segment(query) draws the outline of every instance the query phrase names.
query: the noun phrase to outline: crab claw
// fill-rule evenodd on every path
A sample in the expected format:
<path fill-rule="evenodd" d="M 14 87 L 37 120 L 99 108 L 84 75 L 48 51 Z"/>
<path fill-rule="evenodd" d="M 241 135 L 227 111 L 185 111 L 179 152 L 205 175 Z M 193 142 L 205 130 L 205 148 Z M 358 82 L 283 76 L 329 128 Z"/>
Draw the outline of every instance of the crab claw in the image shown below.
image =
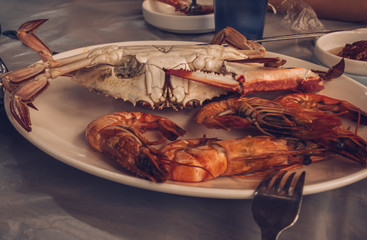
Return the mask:
<path fill-rule="evenodd" d="M 229 45 L 238 49 L 247 50 L 254 50 L 253 54 L 249 55 L 250 57 L 259 58 L 257 57 L 262 57 L 264 56 L 266 51 L 264 47 L 260 44 L 256 42 L 247 40 L 246 37 L 236 30 L 230 27 L 226 27 L 226 28 L 219 31 L 213 38 L 211 42 L 211 44 L 221 44 L 226 43 Z"/>
<path fill-rule="evenodd" d="M 312 70 L 315 72 L 319 74 L 322 79 L 327 80 L 331 80 L 340 77 L 344 72 L 345 66 L 345 62 L 343 57 L 342 60 L 326 72 L 322 71 Z"/>
<path fill-rule="evenodd" d="M 166 74 L 187 79 L 228 90 L 233 92 L 237 92 L 243 95 L 249 93 L 270 91 L 289 90 L 296 90 L 304 92 L 317 92 L 324 89 L 324 79 L 327 78 L 329 80 L 341 76 L 344 70 L 344 60 L 343 60 L 323 75 L 319 72 L 304 68 L 280 68 L 266 67 L 258 69 L 254 68 L 247 71 L 237 71 L 237 73 L 242 73 L 234 76 L 228 74 L 226 75 L 214 73 L 198 71 L 165 69 Z"/>
<path fill-rule="evenodd" d="M 32 130 L 31 125 L 31 123 L 29 111 L 27 106 L 19 97 L 12 95 L 10 98 L 10 110 L 12 115 L 17 122 L 28 132 L 29 132 Z"/>
<path fill-rule="evenodd" d="M 38 38 L 33 32 L 39 28 L 42 24 L 48 20 L 49 19 L 37 19 L 39 20 L 35 20 L 29 21 L 21 25 L 18 30 L 17 35 L 18 39 L 22 41 L 25 45 L 29 47 L 39 54 L 42 60 L 42 61 L 46 61 L 52 59 L 52 52 L 45 43 Z"/>
<path fill-rule="evenodd" d="M 201 72 L 199 71 L 175 70 L 170 69 L 165 71 L 167 74 L 195 81 L 209 85 L 225 89 L 233 92 L 237 92 L 241 94 L 246 94 L 256 92 L 284 90 L 291 90 L 296 89 L 309 92 L 321 91 L 324 87 L 322 79 L 315 73 L 310 70 L 303 68 L 280 69 L 272 68 L 262 68 L 264 69 L 248 71 L 240 75 L 233 76 L 231 75 L 224 75 L 215 73 Z"/>
<path fill-rule="evenodd" d="M 37 110 L 37 108 L 32 104 L 33 99 L 49 85 L 48 79 L 45 77 L 41 77 L 39 76 L 34 79 L 22 85 L 12 92 L 10 96 L 10 110 L 15 120 L 27 131 L 31 131 L 31 125 L 30 114 L 28 108 L 29 106 Z"/>

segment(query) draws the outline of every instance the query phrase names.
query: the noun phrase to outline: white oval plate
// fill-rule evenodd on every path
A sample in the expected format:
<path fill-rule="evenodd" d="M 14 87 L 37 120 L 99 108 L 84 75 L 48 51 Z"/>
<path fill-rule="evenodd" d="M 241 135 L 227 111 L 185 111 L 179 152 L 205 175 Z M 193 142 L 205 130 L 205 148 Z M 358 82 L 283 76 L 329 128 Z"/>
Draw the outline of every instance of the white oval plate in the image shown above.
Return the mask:
<path fill-rule="evenodd" d="M 358 30 L 348 31 L 344 31 L 327 34 L 321 37 L 316 41 L 315 48 L 315 54 L 318 59 L 324 64 L 329 67 L 333 66 L 341 60 L 341 57 L 337 56 L 335 52 L 339 50 L 340 51 L 347 43 L 351 44 L 354 42 L 361 40 L 367 40 L 367 28 L 356 29 Z M 367 61 L 361 61 L 350 59 L 345 59 L 345 72 L 348 73 L 360 75 L 367 75 Z"/>
<path fill-rule="evenodd" d="M 73 82 L 67 77 L 60 77 L 50 81 L 50 87 L 33 102 L 40 111 L 30 110 L 33 130 L 29 134 L 19 126 L 10 113 L 9 108 L 9 94 L 5 93 L 5 106 L 7 114 L 11 122 L 20 133 L 33 144 L 51 156 L 69 165 L 99 177 L 135 187 L 173 194 L 201 197 L 234 199 L 245 198 L 251 198 L 259 179 L 247 179 L 227 177 L 223 177 L 200 183 L 181 183 L 169 181 L 165 183 L 158 184 L 131 176 L 115 166 L 109 158 L 93 150 L 85 140 L 84 134 L 87 124 L 102 115 L 118 111 L 139 111 L 148 112 L 167 117 L 171 119 L 187 130 L 186 138 L 202 137 L 204 133 L 208 137 L 230 138 L 241 137 L 241 131 L 210 130 L 194 122 L 192 118 L 197 110 L 193 109 L 178 111 L 170 110 L 156 111 L 134 108 L 131 104 L 93 93 Z M 307 172 L 304 194 L 311 194 L 341 187 L 355 182 L 367 177 L 367 171 L 358 164 L 347 160 L 330 157 L 330 159 L 303 167 Z M 326 95 L 350 101 L 366 111 L 367 93 L 367 88 L 361 84 L 343 75 L 338 79 L 326 83 L 326 88 L 322 93 Z M 315 69 L 324 69 L 319 66 L 305 61 L 270 52 L 268 56 L 278 56 L 286 59 L 288 67 L 297 66 Z M 150 45 L 195 44 L 191 42 L 153 41 L 116 43 L 120 45 Z M 58 54 L 55 58 L 67 57 L 102 45 L 76 49 Z M 367 127 L 361 126 L 358 134 L 367 139 Z"/>
<path fill-rule="evenodd" d="M 214 14 L 201 15 L 195 16 L 188 16 L 178 12 L 174 11 L 173 7 L 163 3 L 151 0 L 145 0 L 142 5 L 143 14 L 145 21 L 154 26 L 162 30 L 177 33 L 191 34 L 194 33 L 202 33 L 213 32 L 215 28 L 214 23 Z"/>

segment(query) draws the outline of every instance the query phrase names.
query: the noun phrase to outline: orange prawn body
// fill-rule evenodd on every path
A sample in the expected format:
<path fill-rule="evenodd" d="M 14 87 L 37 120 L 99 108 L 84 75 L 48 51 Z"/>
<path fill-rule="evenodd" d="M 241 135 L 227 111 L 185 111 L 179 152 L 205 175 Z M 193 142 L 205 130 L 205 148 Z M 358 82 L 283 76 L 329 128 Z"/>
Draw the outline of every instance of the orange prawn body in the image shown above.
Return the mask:
<path fill-rule="evenodd" d="M 266 136 L 248 136 L 243 138 L 222 140 L 202 138 L 198 139 L 178 140 L 163 146 L 160 150 L 161 154 L 166 160 L 165 166 L 171 180 L 185 182 L 197 182 L 204 181 L 221 176 L 229 176 L 253 173 L 259 174 L 263 174 L 278 168 L 296 168 L 303 165 L 305 159 L 313 161 L 318 161 L 323 159 L 328 155 L 327 150 L 320 148 L 315 144 L 291 139 L 283 139 Z"/>

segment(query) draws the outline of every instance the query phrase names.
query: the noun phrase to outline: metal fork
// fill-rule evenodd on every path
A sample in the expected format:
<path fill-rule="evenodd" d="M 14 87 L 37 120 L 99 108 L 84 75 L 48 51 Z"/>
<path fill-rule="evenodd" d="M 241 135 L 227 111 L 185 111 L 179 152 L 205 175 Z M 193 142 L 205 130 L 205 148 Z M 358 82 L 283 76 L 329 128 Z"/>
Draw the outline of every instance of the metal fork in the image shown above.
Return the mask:
<path fill-rule="evenodd" d="M 305 172 L 303 171 L 296 182 L 292 181 L 295 175 L 295 171 L 286 178 L 284 178 L 287 172 L 284 171 L 280 173 L 277 172 L 267 175 L 258 186 L 255 192 L 252 204 L 253 217 L 261 229 L 262 240 L 276 240 L 283 231 L 292 226 L 297 221 L 302 201 L 302 196 L 305 177 Z M 284 184 L 281 184 L 284 182 L 283 178 L 286 179 Z"/>

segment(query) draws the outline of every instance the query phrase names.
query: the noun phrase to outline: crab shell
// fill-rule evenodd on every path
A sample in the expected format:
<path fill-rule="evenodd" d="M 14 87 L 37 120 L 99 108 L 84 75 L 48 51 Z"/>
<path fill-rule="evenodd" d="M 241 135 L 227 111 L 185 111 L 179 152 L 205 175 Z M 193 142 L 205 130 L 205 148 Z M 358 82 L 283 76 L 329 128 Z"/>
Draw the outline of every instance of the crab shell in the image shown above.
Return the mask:
<path fill-rule="evenodd" d="M 171 107 L 178 108 L 188 107 L 201 105 L 204 101 L 225 94 L 228 90 L 166 74 L 166 69 L 180 69 L 193 71 L 198 70 L 206 72 L 226 73 L 226 60 L 247 59 L 246 50 L 239 50 L 228 46 L 218 45 L 190 45 L 186 46 L 178 45 L 171 45 L 167 46 L 132 46 L 116 47 L 110 56 L 115 55 L 116 60 L 100 59 L 96 59 L 96 61 L 106 63 L 111 62 L 111 64 L 100 64 L 90 67 L 80 69 L 73 74 L 73 80 L 87 88 L 109 96 L 122 99 L 130 102 L 135 106 L 136 104 L 155 108 Z M 97 49 L 94 51 L 101 51 L 101 49 Z M 93 51 L 89 54 L 93 56 Z"/>

